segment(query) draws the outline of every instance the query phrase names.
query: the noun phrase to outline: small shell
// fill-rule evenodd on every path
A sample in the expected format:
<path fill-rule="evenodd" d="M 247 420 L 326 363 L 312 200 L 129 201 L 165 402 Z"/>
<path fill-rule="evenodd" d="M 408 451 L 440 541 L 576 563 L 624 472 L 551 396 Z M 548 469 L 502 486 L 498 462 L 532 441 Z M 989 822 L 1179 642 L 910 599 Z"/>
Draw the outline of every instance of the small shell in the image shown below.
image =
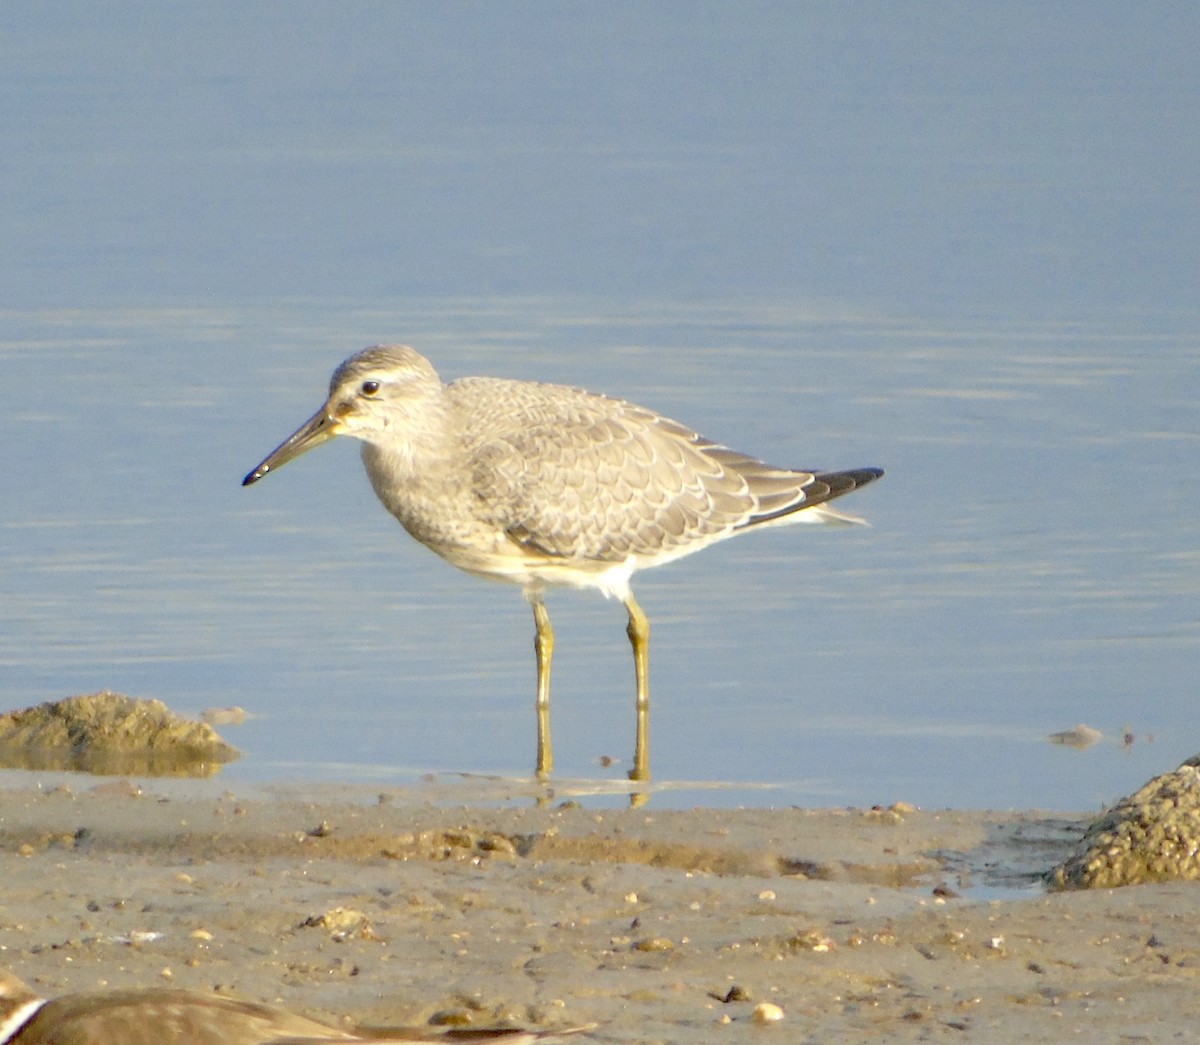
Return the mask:
<path fill-rule="evenodd" d="M 751 1017 L 752 1021 L 759 1024 L 767 1024 L 781 1021 L 784 1017 L 783 1009 L 779 1006 L 769 1002 L 760 1002 L 753 1011 Z"/>

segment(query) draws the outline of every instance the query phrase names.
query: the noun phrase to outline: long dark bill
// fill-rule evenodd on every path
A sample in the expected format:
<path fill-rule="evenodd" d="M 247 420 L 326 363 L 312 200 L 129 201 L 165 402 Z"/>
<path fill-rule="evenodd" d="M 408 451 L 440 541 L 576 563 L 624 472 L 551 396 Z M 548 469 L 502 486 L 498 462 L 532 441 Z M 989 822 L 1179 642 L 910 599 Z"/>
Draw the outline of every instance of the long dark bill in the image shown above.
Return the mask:
<path fill-rule="evenodd" d="M 259 480 L 269 472 L 278 469 L 291 460 L 310 450 L 338 434 L 339 422 L 329 414 L 327 408 L 323 408 L 311 418 L 270 454 L 252 471 L 243 478 L 242 485 L 247 486 Z"/>

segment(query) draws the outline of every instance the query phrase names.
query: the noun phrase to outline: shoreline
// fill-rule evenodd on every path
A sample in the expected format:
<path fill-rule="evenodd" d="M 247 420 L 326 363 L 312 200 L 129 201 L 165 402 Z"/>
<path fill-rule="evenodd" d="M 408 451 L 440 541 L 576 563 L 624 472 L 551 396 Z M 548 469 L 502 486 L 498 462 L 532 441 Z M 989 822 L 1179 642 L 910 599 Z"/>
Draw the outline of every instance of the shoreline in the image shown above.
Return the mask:
<path fill-rule="evenodd" d="M 1058 813 L 890 809 L 587 809 L 583 798 L 538 805 L 503 781 L 493 799 L 434 782 L 414 788 L 276 784 L 196 796 L 178 783 L 73 777 L 68 785 L 17 787 L 8 776 L 0 787 L 0 962 L 45 995 L 107 987 L 173 986 L 238 994 L 328 1020 L 378 1025 L 468 1021 L 476 1026 L 507 1021 L 541 1027 L 596 1022 L 599 1041 L 708 1043 L 768 1032 L 792 1041 L 921 1040 L 969 1031 L 983 1040 L 1163 1040 L 1190 1033 L 1200 1016 L 1194 985 L 1200 966 L 1200 893 L 1189 882 L 1049 894 L 1033 888 L 1034 877 L 1066 856 L 1089 818 Z M 774 1028 L 745 1028 L 758 1001 L 781 1006 L 785 1019 Z"/>

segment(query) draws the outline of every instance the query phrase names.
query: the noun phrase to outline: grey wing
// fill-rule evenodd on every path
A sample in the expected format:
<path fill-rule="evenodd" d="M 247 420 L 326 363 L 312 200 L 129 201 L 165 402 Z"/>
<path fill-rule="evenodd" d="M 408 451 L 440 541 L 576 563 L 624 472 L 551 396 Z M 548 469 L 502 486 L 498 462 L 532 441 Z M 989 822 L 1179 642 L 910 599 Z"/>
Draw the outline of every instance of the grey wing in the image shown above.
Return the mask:
<path fill-rule="evenodd" d="M 759 521 L 766 521 L 808 505 L 805 489 L 814 481 L 813 474 L 776 469 L 709 441 L 684 426 L 635 405 L 556 386 L 534 386 L 549 398 L 541 403 L 526 403 L 524 421 L 497 436 L 495 425 L 490 426 L 491 437 L 475 446 L 473 475 L 476 496 L 498 525 L 523 547 L 554 557 L 619 562 L 633 555 L 667 555 L 688 545 L 709 543 Z"/>

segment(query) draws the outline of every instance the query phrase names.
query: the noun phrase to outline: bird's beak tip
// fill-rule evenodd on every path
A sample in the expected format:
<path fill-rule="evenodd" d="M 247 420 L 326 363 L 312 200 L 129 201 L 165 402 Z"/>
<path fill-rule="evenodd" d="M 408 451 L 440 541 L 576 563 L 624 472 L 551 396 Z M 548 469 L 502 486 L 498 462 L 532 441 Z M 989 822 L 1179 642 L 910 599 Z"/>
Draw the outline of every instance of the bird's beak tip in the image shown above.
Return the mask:
<path fill-rule="evenodd" d="M 319 411 L 261 462 L 242 481 L 243 486 L 251 485 L 273 470 L 277 470 L 289 461 L 339 434 L 342 429 L 341 421 L 330 413 L 327 407 Z"/>

